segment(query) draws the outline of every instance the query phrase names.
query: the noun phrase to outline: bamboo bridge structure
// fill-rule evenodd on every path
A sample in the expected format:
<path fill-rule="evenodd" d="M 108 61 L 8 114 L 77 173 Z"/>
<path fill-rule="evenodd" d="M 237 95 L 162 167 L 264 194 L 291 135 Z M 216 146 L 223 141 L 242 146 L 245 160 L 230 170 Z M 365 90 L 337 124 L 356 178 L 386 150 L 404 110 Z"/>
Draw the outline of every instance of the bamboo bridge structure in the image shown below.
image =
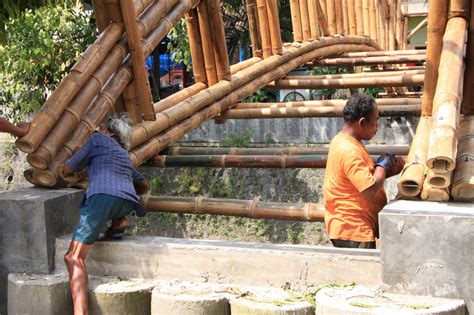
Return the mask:
<path fill-rule="evenodd" d="M 94 0 L 93 4 L 100 36 L 87 49 L 33 119 L 29 133 L 16 141 L 17 148 L 28 154 L 27 159 L 32 168 L 25 172 L 25 177 L 33 184 L 50 187 L 74 186 L 87 187 L 87 180 L 84 176 L 62 177 L 63 164 L 88 138 L 110 111 L 117 113 L 127 112 L 133 123 L 132 145 L 129 152 L 134 168 L 143 165 L 163 167 L 198 163 L 212 167 L 324 167 L 327 153 L 324 148 L 316 150 L 292 148 L 277 150 L 269 148 L 189 151 L 167 147 L 211 118 L 223 123 L 228 119 L 311 117 L 340 117 L 346 101 L 333 100 L 275 103 L 239 103 L 243 99 L 261 88 L 335 88 L 384 87 L 384 97 L 376 100 L 382 116 L 416 116 L 420 118 L 411 146 L 403 148 L 400 153 L 407 155 L 407 162 L 398 182 L 400 198 L 441 201 L 456 200 L 474 201 L 474 89 L 470 86 L 474 80 L 474 8 L 469 0 L 430 0 L 428 17 L 410 32 L 399 0 L 290 0 L 293 42 L 282 43 L 278 4 L 277 0 L 245 0 L 253 57 L 234 65 L 229 64 L 220 0 Z M 146 211 L 164 211 L 220 214 L 314 221 L 323 221 L 323 207 L 315 204 L 284 204 L 253 201 L 178 197 L 150 197 L 145 200 Z M 144 61 L 183 16 L 186 24 L 193 66 L 194 84 L 153 104 Z M 371 70 L 347 74 L 308 76 L 288 76 L 289 72 L 303 65 L 310 67 L 369 65 Z M 428 29 L 427 50 L 407 50 L 407 40 L 425 24 Z M 406 86 L 423 85 L 423 93 L 409 92 Z M 388 148 L 370 148 L 372 155 Z"/>

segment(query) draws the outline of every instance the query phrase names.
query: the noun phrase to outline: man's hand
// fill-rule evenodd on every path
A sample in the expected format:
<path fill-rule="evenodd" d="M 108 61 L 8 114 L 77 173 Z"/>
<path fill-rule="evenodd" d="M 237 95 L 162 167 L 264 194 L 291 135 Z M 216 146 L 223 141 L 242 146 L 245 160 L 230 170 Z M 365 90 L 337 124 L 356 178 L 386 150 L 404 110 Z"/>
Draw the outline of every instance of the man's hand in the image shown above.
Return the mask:
<path fill-rule="evenodd" d="M 138 195 L 142 195 L 146 193 L 147 192 L 149 188 L 148 183 L 146 180 L 142 180 L 144 181 L 134 183 L 134 187 L 136 192 Z"/>
<path fill-rule="evenodd" d="M 394 154 L 390 152 L 386 152 L 379 157 L 376 162 L 376 166 L 377 166 L 381 167 L 385 169 L 386 174 L 393 168 L 397 161 L 396 162 L 396 158 Z"/>
<path fill-rule="evenodd" d="M 406 161 L 405 158 L 399 156 L 395 158 L 395 162 L 393 166 L 386 172 L 386 178 L 399 174 L 403 169 Z"/>

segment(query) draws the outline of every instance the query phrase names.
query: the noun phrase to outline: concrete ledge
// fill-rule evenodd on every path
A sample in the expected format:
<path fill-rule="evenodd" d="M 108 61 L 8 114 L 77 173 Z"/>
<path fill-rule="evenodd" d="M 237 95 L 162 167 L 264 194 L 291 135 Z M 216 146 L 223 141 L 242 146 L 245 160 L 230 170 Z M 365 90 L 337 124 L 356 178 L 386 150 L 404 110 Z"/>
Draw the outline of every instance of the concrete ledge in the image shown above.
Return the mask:
<path fill-rule="evenodd" d="M 79 213 L 79 207 L 83 194 L 82 190 L 70 189 L 53 190 L 37 188 L 25 188 L 14 191 L 0 192 L 0 299 L 0 313 L 6 313 L 7 283 L 7 274 L 16 272 L 41 273 L 47 274 L 53 272 L 55 255 L 55 238 L 66 233 L 71 233 L 75 226 Z"/>
<path fill-rule="evenodd" d="M 239 298 L 230 300 L 231 312 L 232 315 L 246 315 L 250 314 L 255 315 L 314 315 L 314 307 L 308 302 L 298 302 L 288 303 L 283 305 L 279 305 L 255 301 L 251 301 L 247 299 L 240 299 Z"/>
<path fill-rule="evenodd" d="M 347 286 L 349 287 L 329 288 L 324 288 L 316 294 L 317 315 L 329 314 L 334 315 L 370 315 L 383 314 L 387 315 L 391 314 L 396 315 L 402 314 L 407 315 L 415 315 L 419 314 L 428 315 L 465 315 L 465 303 L 461 300 L 449 299 L 428 297 L 424 296 L 415 296 L 385 293 L 378 288 L 372 288 L 361 286 Z"/>
<path fill-rule="evenodd" d="M 72 311 L 72 301 L 70 293 L 69 282 L 68 278 L 66 274 L 49 275 L 15 274 L 8 274 L 8 314 L 14 315 L 17 314 L 36 314 L 40 315 L 59 314 L 70 314 Z"/>
<path fill-rule="evenodd" d="M 391 292 L 400 292 L 417 295 L 429 295 L 443 297 L 463 299 L 470 313 L 474 315 L 474 276 L 472 260 L 474 256 L 474 204 L 470 203 L 405 201 L 395 201 L 386 206 L 379 216 L 382 246 L 381 254 L 383 273 L 382 279 Z"/>
<path fill-rule="evenodd" d="M 328 247 L 242 243 L 164 238 L 156 237 L 128 237 L 121 241 L 105 241 L 94 243 L 86 262 L 88 270 L 91 274 L 138 278 L 182 279 L 188 281 L 205 281 L 249 285 L 281 287 L 289 283 L 293 288 L 297 288 L 328 283 L 353 281 L 359 284 L 377 284 L 380 280 L 380 267 L 379 252 L 372 250 L 351 250 Z M 70 237 L 57 238 L 56 262 L 58 270 L 66 270 L 62 258 L 70 243 Z"/>
<path fill-rule="evenodd" d="M 152 293 L 151 312 L 152 315 L 166 315 L 170 314 L 191 315 L 199 315 L 203 314 L 210 315 L 229 315 L 230 313 L 228 302 L 224 296 L 218 296 L 215 294 L 206 294 L 205 292 L 201 292 L 201 294 L 187 294 L 183 293 L 176 295 L 163 294 L 158 289 L 154 289 Z"/>

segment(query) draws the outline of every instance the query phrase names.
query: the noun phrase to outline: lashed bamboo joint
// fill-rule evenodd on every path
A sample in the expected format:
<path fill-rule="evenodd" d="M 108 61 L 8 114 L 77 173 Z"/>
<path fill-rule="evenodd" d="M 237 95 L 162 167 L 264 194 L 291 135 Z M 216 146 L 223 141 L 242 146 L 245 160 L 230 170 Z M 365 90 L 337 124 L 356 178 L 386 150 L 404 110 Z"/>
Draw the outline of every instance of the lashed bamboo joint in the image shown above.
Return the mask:
<path fill-rule="evenodd" d="M 34 119 L 29 133 L 17 141 L 18 148 L 28 153 L 27 160 L 35 168 L 24 173 L 31 183 L 54 187 L 64 187 L 67 183 L 58 175 L 65 160 L 82 145 L 110 110 L 129 112 L 134 124 L 130 155 L 133 165 L 138 166 L 148 161 L 160 167 L 181 166 L 246 167 L 325 167 L 326 148 L 299 148 L 221 149 L 199 154 L 179 149 L 190 154 L 176 157 L 176 147 L 163 156 L 158 153 L 209 119 L 235 119 L 313 117 L 340 117 L 345 100 L 333 100 L 275 103 L 238 103 L 245 97 L 264 87 L 292 89 L 364 88 L 385 87 L 377 102 L 381 116 L 422 116 L 409 151 L 408 160 L 398 183 L 399 194 L 407 198 L 444 201 L 450 198 L 449 187 L 454 200 L 473 200 L 473 158 L 472 115 L 474 111 L 472 89 L 463 87 L 463 80 L 470 83 L 474 77 L 472 54 L 474 50 L 473 24 L 467 21 L 474 16 L 474 6 L 469 6 L 469 1 L 430 1 L 429 16 L 408 33 L 408 17 L 402 13 L 400 0 L 289 0 L 294 43 L 282 44 L 278 2 L 274 0 L 245 0 L 253 57 L 234 66 L 229 65 L 224 25 L 219 0 L 167 0 L 161 1 L 93 0 L 100 35 L 48 99 Z M 181 17 L 185 17 L 190 46 L 195 84 L 153 105 L 144 61 Z M 366 72 L 320 76 L 291 77 L 286 74 L 302 65 L 315 66 L 349 66 L 368 65 Z M 216 205 L 225 207 L 226 201 L 214 201 L 201 198 L 187 201 L 150 199 L 150 209 L 157 211 L 164 204 L 178 208 L 216 214 Z M 229 201 L 230 214 L 254 217 L 259 205 L 254 201 Z M 426 24 L 428 29 L 427 50 L 405 50 L 408 41 Z M 296 214 L 288 215 L 289 219 L 306 220 L 312 217 L 308 211 L 315 211 L 315 220 L 322 220 L 323 214 L 316 205 L 302 205 Z M 87 187 L 87 180 L 73 177 L 66 180 L 76 187 Z M 405 86 L 423 85 L 423 93 L 408 91 Z M 276 213 L 262 211 L 263 217 L 276 218 Z M 463 59 L 466 35 L 468 59 Z"/>

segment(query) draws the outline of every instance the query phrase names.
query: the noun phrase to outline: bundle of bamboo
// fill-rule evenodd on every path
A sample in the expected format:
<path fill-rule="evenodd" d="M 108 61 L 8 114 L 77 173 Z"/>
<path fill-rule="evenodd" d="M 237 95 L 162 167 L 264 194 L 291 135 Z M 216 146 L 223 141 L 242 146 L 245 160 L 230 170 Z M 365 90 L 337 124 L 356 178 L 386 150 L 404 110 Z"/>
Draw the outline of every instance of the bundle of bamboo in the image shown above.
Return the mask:
<path fill-rule="evenodd" d="M 458 152 L 456 162 L 456 168 L 454 172 L 451 194 L 455 200 L 466 201 L 474 201 L 474 116 L 465 116 L 460 122 L 458 130 Z"/>

